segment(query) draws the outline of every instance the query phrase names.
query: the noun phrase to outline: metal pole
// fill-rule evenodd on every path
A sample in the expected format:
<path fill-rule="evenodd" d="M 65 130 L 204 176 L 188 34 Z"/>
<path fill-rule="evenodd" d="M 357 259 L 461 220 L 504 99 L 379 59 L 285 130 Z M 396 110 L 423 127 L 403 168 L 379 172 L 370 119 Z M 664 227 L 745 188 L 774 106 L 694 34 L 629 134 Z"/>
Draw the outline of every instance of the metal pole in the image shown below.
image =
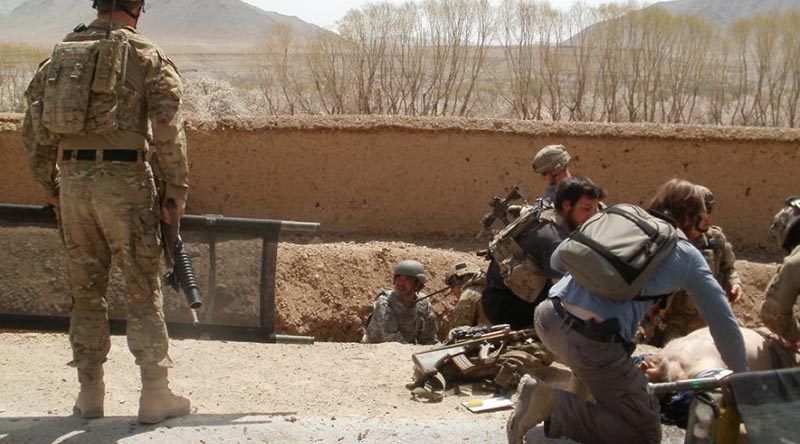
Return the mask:
<path fill-rule="evenodd" d="M 207 296 L 207 301 L 204 308 L 205 312 L 204 319 L 204 323 L 212 323 L 214 314 L 215 291 L 216 285 L 216 238 L 213 233 L 208 236 L 209 247 L 208 282 L 208 287 L 206 292 Z"/>
<path fill-rule="evenodd" d="M 266 335 L 272 335 L 275 331 L 275 278 L 277 263 L 277 242 L 273 240 L 269 239 L 265 236 L 262 240 L 261 274 L 260 291 L 260 325 Z"/>

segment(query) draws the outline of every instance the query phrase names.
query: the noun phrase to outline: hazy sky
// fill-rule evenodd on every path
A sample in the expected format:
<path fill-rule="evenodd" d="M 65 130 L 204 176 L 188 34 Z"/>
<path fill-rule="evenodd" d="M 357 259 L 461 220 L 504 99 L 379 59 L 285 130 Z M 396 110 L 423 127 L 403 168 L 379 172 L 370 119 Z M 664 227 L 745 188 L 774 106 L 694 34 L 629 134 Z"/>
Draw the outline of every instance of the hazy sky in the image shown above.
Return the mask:
<path fill-rule="evenodd" d="M 329 28 L 350 9 L 356 8 L 371 1 L 369 0 L 243 0 L 246 2 L 257 6 L 263 9 L 291 16 L 296 16 L 305 21 Z M 568 9 L 577 0 L 550 0 L 550 4 L 558 8 Z M 595 5 L 607 2 L 610 0 L 584 0 L 584 3 Z M 382 0 L 391 3 L 400 4 L 408 0 Z"/>

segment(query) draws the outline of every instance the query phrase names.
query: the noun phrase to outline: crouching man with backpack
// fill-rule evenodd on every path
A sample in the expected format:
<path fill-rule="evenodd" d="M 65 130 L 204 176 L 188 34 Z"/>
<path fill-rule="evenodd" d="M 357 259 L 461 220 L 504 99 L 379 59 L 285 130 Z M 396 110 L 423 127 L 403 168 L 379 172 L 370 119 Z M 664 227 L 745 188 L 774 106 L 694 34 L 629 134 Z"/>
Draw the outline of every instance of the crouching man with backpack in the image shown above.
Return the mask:
<path fill-rule="evenodd" d="M 530 376 L 524 377 L 518 389 L 518 404 L 507 424 L 508 443 L 522 443 L 527 430 L 543 422 L 546 436 L 553 438 L 565 437 L 580 442 L 603 443 L 658 443 L 661 439 L 658 401 L 646 392 L 647 378 L 630 359 L 633 335 L 649 307 L 660 297 L 682 289 L 688 293 L 709 327 L 715 343 L 726 365 L 735 372 L 746 371 L 747 367 L 743 338 L 723 290 L 713 276 L 703 256 L 682 234 L 700 222 L 705 212 L 703 200 L 694 184 L 674 178 L 660 187 L 650 206 L 652 214 L 632 205 L 617 205 L 595 215 L 558 247 L 551 260 L 552 267 L 568 274 L 549 291 L 549 301 L 539 304 L 535 313 L 535 330 L 545 346 L 584 383 L 596 402 L 589 402 L 568 392 L 554 389 Z"/>

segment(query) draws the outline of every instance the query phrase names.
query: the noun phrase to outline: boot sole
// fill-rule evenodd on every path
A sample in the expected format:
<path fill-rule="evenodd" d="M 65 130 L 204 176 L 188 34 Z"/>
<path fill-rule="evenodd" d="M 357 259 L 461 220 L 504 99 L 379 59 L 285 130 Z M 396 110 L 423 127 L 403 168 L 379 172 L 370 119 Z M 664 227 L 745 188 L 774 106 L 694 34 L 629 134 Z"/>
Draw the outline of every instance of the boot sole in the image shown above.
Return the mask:
<path fill-rule="evenodd" d="M 159 423 L 168 419 L 182 417 L 187 416 L 192 412 L 188 411 L 185 413 L 177 414 L 173 415 L 169 415 L 161 417 L 161 416 L 156 417 L 154 416 L 147 417 L 147 416 L 138 415 L 137 420 L 139 423 L 146 424 L 154 424 Z"/>
<path fill-rule="evenodd" d="M 540 383 L 527 374 L 522 377 L 518 387 L 518 396 L 517 407 L 508 421 L 507 426 L 507 435 L 509 444 L 515 444 L 524 442 L 524 437 L 527 430 L 523 431 L 518 430 L 520 418 L 524 415 L 521 415 L 522 410 L 519 406 L 527 406 L 530 402 Z M 527 383 L 534 380 L 534 384 Z"/>

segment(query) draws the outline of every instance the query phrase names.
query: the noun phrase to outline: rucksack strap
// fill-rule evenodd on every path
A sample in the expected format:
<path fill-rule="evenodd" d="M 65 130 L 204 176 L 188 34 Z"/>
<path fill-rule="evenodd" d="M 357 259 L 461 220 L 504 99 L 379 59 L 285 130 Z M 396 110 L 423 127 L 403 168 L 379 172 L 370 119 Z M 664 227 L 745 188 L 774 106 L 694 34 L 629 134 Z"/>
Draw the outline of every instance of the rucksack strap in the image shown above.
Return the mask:
<path fill-rule="evenodd" d="M 641 218 L 623 210 L 619 208 L 615 207 L 611 207 L 606 210 L 607 213 L 616 215 L 624 217 L 633 223 L 638 227 L 649 237 L 654 240 L 659 236 L 659 232 L 651 226 L 644 222 Z"/>
<path fill-rule="evenodd" d="M 624 260 L 613 254 L 609 249 L 585 235 L 579 230 L 575 230 L 570 237 L 576 241 L 585 245 L 596 252 L 612 265 L 628 284 L 632 284 L 638 277 L 646 267 L 638 269 L 630 265 Z M 648 224 L 638 216 L 617 207 L 611 207 L 605 210 L 607 214 L 612 214 L 623 217 L 635 225 L 649 238 L 651 242 L 656 243 L 660 235 L 659 231 Z M 643 253 L 644 247 L 637 252 L 636 257 Z"/>
<path fill-rule="evenodd" d="M 614 267 L 628 284 L 630 284 L 637 278 L 641 271 L 630 265 L 599 243 L 588 237 L 578 230 L 577 230 L 572 233 L 570 237 L 576 241 L 587 246 L 600 255 Z"/>

